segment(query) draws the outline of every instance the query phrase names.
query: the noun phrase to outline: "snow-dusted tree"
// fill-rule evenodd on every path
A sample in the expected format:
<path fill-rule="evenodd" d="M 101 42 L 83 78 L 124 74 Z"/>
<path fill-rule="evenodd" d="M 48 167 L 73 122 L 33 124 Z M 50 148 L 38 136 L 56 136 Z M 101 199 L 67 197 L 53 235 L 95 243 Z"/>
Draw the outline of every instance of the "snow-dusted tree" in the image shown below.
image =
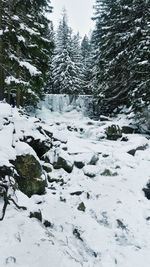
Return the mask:
<path fill-rule="evenodd" d="M 83 90 L 85 94 L 92 94 L 93 92 L 92 80 L 92 76 L 93 60 L 92 61 L 93 56 L 92 52 L 92 48 L 91 39 L 90 41 L 87 35 L 85 35 L 81 43 L 81 50 L 83 66 L 83 74 L 84 86 Z"/>
<path fill-rule="evenodd" d="M 142 112 L 146 107 L 150 106 L 150 1 L 146 0 L 138 0 L 133 2 L 131 7 L 132 9 L 132 27 L 130 30 L 130 39 L 132 42 L 129 48 L 129 55 L 130 73 L 131 81 L 129 85 L 132 90 L 129 91 L 129 97 L 131 105 L 136 112 L 138 111 Z"/>
<path fill-rule="evenodd" d="M 81 45 L 80 42 L 81 38 L 79 34 L 79 33 L 72 35 L 71 48 L 72 48 L 71 55 L 72 61 L 74 62 L 75 70 L 75 74 L 73 78 L 74 89 L 74 93 L 78 94 L 82 94 L 84 89 L 84 67 L 82 59 Z"/>
<path fill-rule="evenodd" d="M 72 31 L 70 27 L 68 25 L 68 21 L 66 12 L 64 9 L 63 13 L 62 18 L 60 21 L 58 29 L 56 35 L 56 43 L 55 54 L 53 60 L 52 69 L 53 67 L 53 92 L 56 93 L 78 94 L 79 94 L 82 86 L 81 83 L 81 64 L 82 64 L 80 60 L 81 56 L 80 54 L 79 35 L 73 36 L 72 35 Z"/>
<path fill-rule="evenodd" d="M 50 1 L 48 0 L 41 1 L 21 0 L 11 0 L 9 1 L 5 1 L 5 4 L 3 10 L 8 6 L 8 19 L 4 25 L 3 34 L 4 51 L 5 73 L 4 78 L 5 86 L 5 90 L 7 93 L 8 101 L 10 100 L 10 96 L 12 92 L 16 94 L 16 98 L 17 106 L 25 103 L 29 104 L 38 101 L 42 96 L 44 84 L 47 77 L 46 73 L 47 73 L 49 66 L 49 60 L 53 47 L 51 35 L 52 30 L 52 26 L 50 21 L 46 17 L 46 12 L 51 12 Z"/>
<path fill-rule="evenodd" d="M 95 52 L 96 50 L 95 58 L 94 77 L 97 83 L 97 94 L 100 99 L 100 105 L 106 112 L 110 112 L 120 105 L 132 105 L 136 95 L 138 95 L 134 105 L 137 105 L 137 99 L 145 97 L 147 100 L 149 93 L 148 87 L 149 81 L 148 71 L 149 65 L 148 61 L 149 53 L 148 47 L 150 35 L 149 24 L 149 17 L 150 5 L 149 1 L 141 0 L 142 1 L 128 0 L 121 0 L 117 1 L 105 0 L 97 0 L 95 5 L 96 15 L 95 13 L 96 27 L 94 32 Z M 139 101 L 143 104 L 145 102 Z M 145 92 L 145 96 L 142 93 Z"/>

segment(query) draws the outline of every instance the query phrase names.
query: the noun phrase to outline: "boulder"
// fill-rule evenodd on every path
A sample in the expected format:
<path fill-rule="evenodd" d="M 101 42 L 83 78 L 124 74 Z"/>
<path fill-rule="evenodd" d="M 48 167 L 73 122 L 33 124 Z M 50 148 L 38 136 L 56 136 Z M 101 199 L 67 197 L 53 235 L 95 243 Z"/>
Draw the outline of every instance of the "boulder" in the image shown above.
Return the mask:
<path fill-rule="evenodd" d="M 115 141 L 122 137 L 122 132 L 119 126 L 117 125 L 112 125 L 108 127 L 105 132 L 108 140 L 111 140 Z"/>
<path fill-rule="evenodd" d="M 136 129 L 134 127 L 130 126 L 123 126 L 121 130 L 122 130 L 122 133 L 126 134 L 130 134 L 135 133 Z"/>
<path fill-rule="evenodd" d="M 72 160 L 68 154 L 66 152 L 62 150 L 62 151 L 59 152 L 54 158 L 54 160 L 52 164 L 53 164 L 54 169 L 58 169 L 63 168 L 66 172 L 71 173 L 73 169 L 74 165 L 73 161 Z"/>
<path fill-rule="evenodd" d="M 96 165 L 97 161 L 98 163 L 99 158 L 98 154 L 95 153 L 90 160 L 88 164 L 91 165 Z"/>
<path fill-rule="evenodd" d="M 42 177 L 42 168 L 39 162 L 33 155 L 27 154 L 25 155 L 18 155 L 14 163 L 18 175 L 15 175 L 14 179 L 15 178 L 18 184 L 19 189 L 25 194 L 29 197 L 30 197 L 34 194 L 38 194 L 40 195 L 45 193 L 46 182 Z"/>
<path fill-rule="evenodd" d="M 82 169 L 85 165 L 85 163 L 81 160 L 76 160 L 75 159 L 74 164 L 78 169 Z"/>
<path fill-rule="evenodd" d="M 52 143 L 50 139 L 41 140 L 39 139 L 35 139 L 31 136 L 26 136 L 23 141 L 32 147 L 33 149 L 36 153 L 39 158 L 42 159 L 42 156 L 48 152 L 52 146 Z"/>
<path fill-rule="evenodd" d="M 63 168 L 66 172 L 71 173 L 73 169 L 73 165 L 74 166 L 72 162 L 73 161 L 70 161 L 64 157 L 62 156 L 64 155 L 59 155 L 56 162 L 53 163 L 53 165 L 54 169 L 58 169 Z"/>
<path fill-rule="evenodd" d="M 135 156 L 136 151 L 143 151 L 147 149 L 148 145 L 149 144 L 145 144 L 145 145 L 137 147 L 137 148 L 129 150 L 127 153 L 133 156 Z"/>
<path fill-rule="evenodd" d="M 84 174 L 89 177 L 92 178 L 94 178 L 99 172 L 99 168 L 96 166 L 92 165 L 88 165 L 84 167 L 83 170 Z"/>

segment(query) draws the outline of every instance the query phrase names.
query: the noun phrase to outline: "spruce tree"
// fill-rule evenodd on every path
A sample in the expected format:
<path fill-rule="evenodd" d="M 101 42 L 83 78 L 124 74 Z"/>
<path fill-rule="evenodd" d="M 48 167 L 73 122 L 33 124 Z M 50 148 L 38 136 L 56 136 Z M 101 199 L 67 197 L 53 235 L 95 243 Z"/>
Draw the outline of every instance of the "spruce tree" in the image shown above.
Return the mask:
<path fill-rule="evenodd" d="M 66 12 L 64 9 L 63 13 L 62 18 L 60 21 L 58 29 L 56 34 L 56 38 L 55 45 L 56 45 L 55 52 L 52 65 L 53 71 L 53 93 L 77 94 L 81 93 L 81 89 L 82 85 L 81 80 L 81 68 L 82 70 L 81 63 L 82 65 L 81 59 L 80 48 L 79 39 L 79 35 L 74 35 L 72 34 L 72 30 L 68 25 L 68 21 Z"/>
<path fill-rule="evenodd" d="M 81 43 L 81 52 L 82 56 L 83 70 L 83 77 L 84 85 L 83 90 L 85 94 L 91 94 L 93 93 L 93 89 L 91 81 L 92 79 L 92 71 L 93 63 L 92 56 L 93 58 L 92 50 L 92 46 L 91 39 L 90 41 L 86 34 Z"/>
<path fill-rule="evenodd" d="M 94 78 L 97 84 L 97 89 L 96 93 L 100 101 L 101 111 L 110 112 L 121 105 L 133 106 L 134 102 L 136 107 L 138 102 L 142 105 L 149 104 L 149 65 L 148 61 L 149 55 L 149 50 L 148 48 L 150 35 L 149 24 L 149 15 L 150 6 L 149 1 L 141 0 L 143 1 L 125 0 L 114 1 L 106 0 L 101 1 L 97 0 L 95 8 L 96 12 L 95 14 L 96 26 L 94 33 L 95 52 L 95 57 Z"/>
<path fill-rule="evenodd" d="M 43 93 L 43 89 L 47 76 L 46 74 L 48 70 L 49 66 L 49 59 L 51 55 L 53 47 L 53 42 L 51 38 L 50 38 L 52 30 L 51 22 L 46 18 L 46 12 L 51 11 L 50 2 L 46 0 L 42 1 L 38 0 L 38 1 L 23 0 L 17 1 L 14 0 L 10 1 L 6 1 L 3 8 L 3 13 L 7 8 L 8 12 L 8 20 L 6 20 L 6 15 L 5 17 L 3 40 L 4 48 L 3 50 L 5 66 L 4 77 L 5 93 L 7 90 L 7 97 L 9 102 L 12 91 L 16 96 L 16 102 L 18 107 L 21 104 L 30 104 L 38 101 L 42 97 Z"/>

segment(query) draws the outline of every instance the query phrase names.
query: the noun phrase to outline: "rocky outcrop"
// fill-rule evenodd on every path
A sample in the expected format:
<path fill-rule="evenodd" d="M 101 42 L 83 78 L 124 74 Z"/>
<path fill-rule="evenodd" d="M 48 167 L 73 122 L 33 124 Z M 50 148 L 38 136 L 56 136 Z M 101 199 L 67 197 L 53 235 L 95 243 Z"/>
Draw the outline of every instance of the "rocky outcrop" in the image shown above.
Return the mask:
<path fill-rule="evenodd" d="M 15 175 L 15 178 L 18 184 L 19 189 L 29 197 L 30 197 L 34 194 L 38 194 L 40 195 L 45 193 L 46 182 L 42 177 L 42 168 L 39 162 L 33 155 L 28 154 L 26 155 L 18 155 L 14 163 L 17 173 L 17 175 Z"/>

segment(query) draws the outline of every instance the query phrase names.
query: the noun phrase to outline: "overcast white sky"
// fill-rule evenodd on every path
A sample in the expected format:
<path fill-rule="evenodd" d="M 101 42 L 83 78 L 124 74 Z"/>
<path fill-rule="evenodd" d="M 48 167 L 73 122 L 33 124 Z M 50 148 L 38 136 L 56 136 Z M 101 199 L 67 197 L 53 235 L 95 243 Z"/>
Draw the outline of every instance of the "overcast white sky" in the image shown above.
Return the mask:
<path fill-rule="evenodd" d="M 73 29 L 75 32 L 79 31 L 81 36 L 85 36 L 84 35 L 89 33 L 90 29 L 94 28 L 93 27 L 93 23 L 91 19 L 91 18 L 93 15 L 93 5 L 95 1 L 93 0 L 51 0 L 51 3 L 54 8 L 53 10 L 52 19 L 54 23 L 55 26 L 57 26 L 59 21 L 61 17 L 63 7 L 65 7 L 67 11 L 69 20 L 69 24 Z"/>

